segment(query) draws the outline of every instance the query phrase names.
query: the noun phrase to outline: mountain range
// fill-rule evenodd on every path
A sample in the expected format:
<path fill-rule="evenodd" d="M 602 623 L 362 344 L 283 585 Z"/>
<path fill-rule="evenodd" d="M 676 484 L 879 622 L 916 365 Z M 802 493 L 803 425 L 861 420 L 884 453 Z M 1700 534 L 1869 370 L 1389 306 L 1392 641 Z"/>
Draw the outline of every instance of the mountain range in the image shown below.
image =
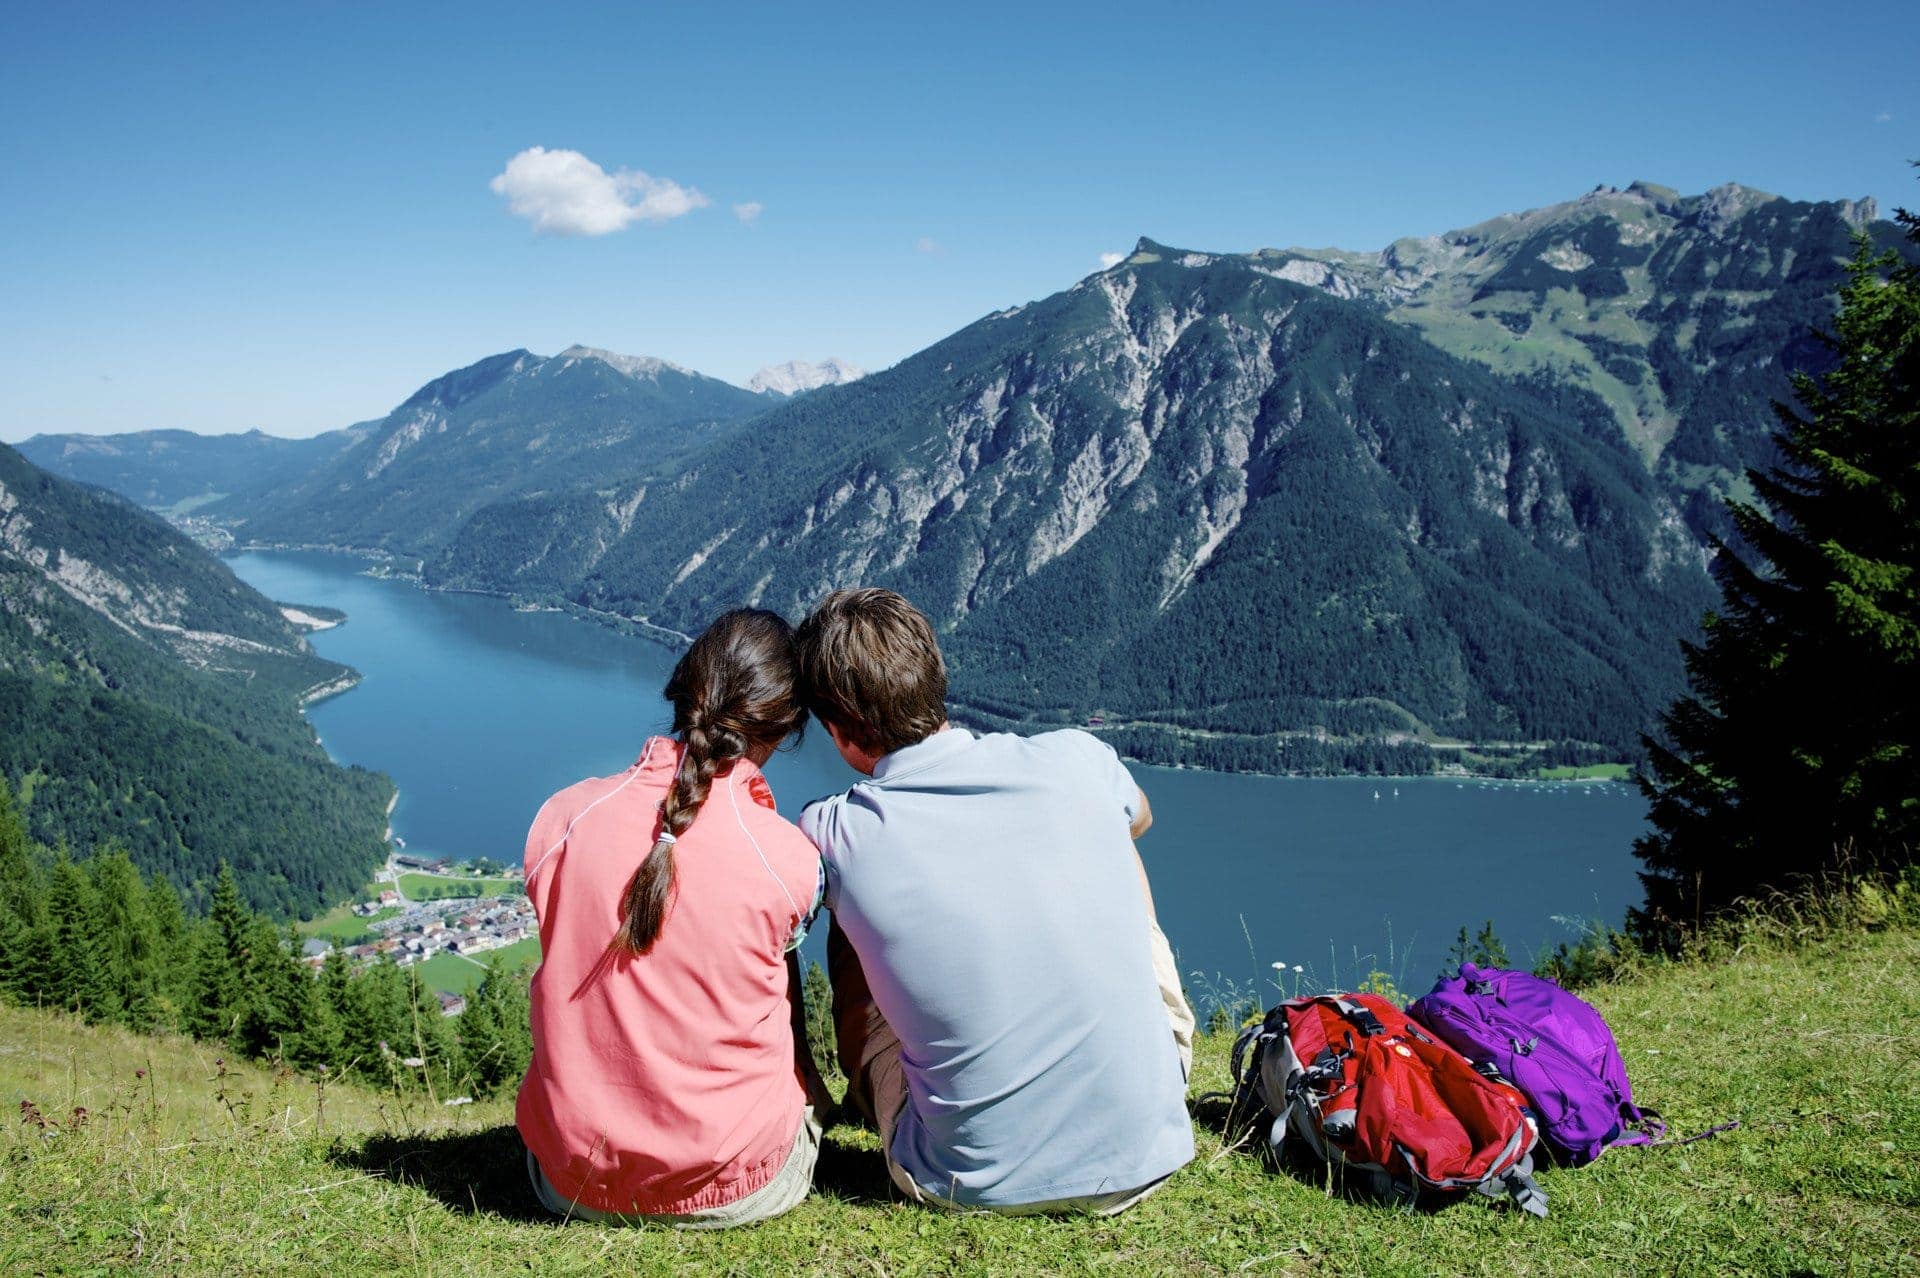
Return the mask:
<path fill-rule="evenodd" d="M 432 382 L 382 421 L 344 431 L 306 473 L 210 501 L 200 510 L 251 543 L 343 545 L 413 557 L 428 584 L 486 590 L 689 630 L 743 600 L 798 613 L 830 587 L 865 581 L 900 588 L 934 616 L 952 658 L 958 706 L 981 723 L 1036 724 L 1095 720 L 1138 757 L 1270 770 L 1427 767 L 1434 757 L 1631 757 L 1640 733 L 1683 681 L 1678 646 L 1711 598 L 1704 539 L 1725 529 L 1719 499 L 1772 457 L 1770 400 L 1788 397 L 1792 371 L 1825 367 L 1819 340 L 1856 233 L 1885 248 L 1903 243 L 1867 202 L 1795 203 L 1731 184 L 1695 197 L 1640 183 L 1369 253 L 1295 249 L 1215 254 L 1142 240 L 1130 257 L 1054 296 L 993 314 L 887 370 L 778 401 L 670 365 L 575 347 L 549 359 L 511 351 Z M 22 446 L 42 462 L 77 473 L 69 443 Z"/>
<path fill-rule="evenodd" d="M 354 671 L 318 657 L 278 605 L 258 594 L 182 533 L 118 496 L 48 474 L 0 445 L 0 724 L 0 776 L 15 792 L 35 838 L 87 854 L 103 843 L 120 843 L 147 871 L 164 873 L 190 901 L 204 901 L 223 859 L 254 903 L 281 912 L 311 912 L 355 891 L 381 857 L 390 784 L 384 776 L 332 764 L 298 710 L 305 699 L 352 685 Z"/>

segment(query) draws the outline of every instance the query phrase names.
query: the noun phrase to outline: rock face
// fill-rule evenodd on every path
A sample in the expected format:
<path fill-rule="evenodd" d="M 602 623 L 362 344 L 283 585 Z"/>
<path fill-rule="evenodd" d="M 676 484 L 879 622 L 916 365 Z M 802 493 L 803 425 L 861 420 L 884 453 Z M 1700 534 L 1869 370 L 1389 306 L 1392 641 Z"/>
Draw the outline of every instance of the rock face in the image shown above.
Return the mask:
<path fill-rule="evenodd" d="M 825 386 L 847 384 L 866 375 L 863 370 L 835 357 L 830 357 L 818 363 L 796 360 L 762 368 L 749 379 L 747 385 L 750 390 L 778 397 L 788 397 Z"/>
<path fill-rule="evenodd" d="M 830 588 L 870 581 L 903 590 L 936 618 L 954 661 L 954 692 L 977 720 L 1058 722 L 1098 715 L 1123 732 L 1190 730 L 1184 740 L 1261 740 L 1230 758 L 1235 766 L 1296 767 L 1290 744 L 1364 740 L 1583 741 L 1618 758 L 1682 684 L 1679 646 L 1711 599 L 1702 549 L 1746 467 L 1771 462 L 1772 401 L 1790 396 L 1790 372 L 1824 367 L 1819 341 L 1856 232 L 1885 247 L 1903 243 L 1867 202 L 1797 203 L 1731 184 L 1696 197 L 1640 182 L 1372 252 L 1286 249 L 1222 255 L 1140 241 L 1134 253 L 1058 295 L 995 313 L 885 371 L 800 395 L 817 373 L 789 364 L 741 390 L 659 362 L 573 348 L 548 360 L 513 351 L 439 379 L 299 481 L 207 508 L 253 539 L 374 546 L 420 556 L 429 581 L 566 602 L 692 632 L 722 608 L 749 601 L 798 615 Z"/>
<path fill-rule="evenodd" d="M 1708 598 L 1701 551 L 1670 498 L 1606 421 L 1570 419 L 1513 384 L 1438 350 L 1373 307 L 1285 277 L 1260 258 L 1143 251 L 1047 300 L 988 318 L 892 368 L 823 397 L 801 397 L 754 420 L 749 447 L 735 441 L 628 484 L 534 497 L 481 510 L 428 569 L 431 580 L 558 596 L 687 631 L 739 601 L 798 614 L 830 588 L 861 582 L 901 588 L 936 619 L 954 660 L 956 697 L 983 715 L 1039 719 L 1085 715 L 1254 734 L 1285 728 L 1388 737 L 1426 729 L 1481 738 L 1576 738 L 1623 750 L 1681 676 L 1676 643 Z"/>
<path fill-rule="evenodd" d="M 130 508 L 119 498 L 58 480 L 29 465 L 19 453 L 0 445 L 0 566 L 5 569 L 7 611 L 49 648 L 38 660 L 58 659 L 61 628 L 54 619 L 76 606 L 135 642 L 194 667 L 252 671 L 252 663 L 310 666 L 316 674 L 332 677 L 345 669 L 313 657 L 304 639 L 272 603 L 240 584 L 225 568 L 165 524 Z M 0 651 L 0 661 L 20 669 L 29 664 L 26 647 Z M 64 659 L 87 660 L 83 646 L 64 650 Z"/>
<path fill-rule="evenodd" d="M 1791 400 L 1791 372 L 1824 370 L 1826 355 L 1809 330 L 1832 317 L 1834 296 L 1855 233 L 1866 233 L 1877 248 L 1912 251 L 1891 223 L 1878 221 L 1873 200 L 1797 202 L 1731 183 L 1690 198 L 1652 183 L 1635 182 L 1623 190 L 1604 185 L 1573 201 L 1502 217 L 1430 238 L 1400 240 L 1377 254 L 1285 248 L 1248 255 L 1257 266 L 1339 296 L 1367 300 L 1439 347 L 1512 376 L 1532 378 L 1597 397 L 1639 455 L 1676 493 L 1697 531 L 1725 533 L 1722 497 L 1743 491 L 1745 470 L 1772 464 L 1773 402 Z M 1143 241 L 1139 252 L 1164 257 L 1178 252 Z"/>

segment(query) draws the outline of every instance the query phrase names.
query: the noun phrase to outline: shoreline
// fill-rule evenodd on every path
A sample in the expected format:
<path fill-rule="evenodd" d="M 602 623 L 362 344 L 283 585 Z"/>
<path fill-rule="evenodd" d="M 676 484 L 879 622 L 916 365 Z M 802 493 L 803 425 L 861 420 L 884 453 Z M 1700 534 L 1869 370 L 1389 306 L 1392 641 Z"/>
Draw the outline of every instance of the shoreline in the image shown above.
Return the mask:
<path fill-rule="evenodd" d="M 246 553 L 324 553 L 385 565 L 412 561 L 416 569 L 370 574 L 377 578 L 402 582 L 428 593 L 469 595 L 500 600 L 519 613 L 556 613 L 580 619 L 679 651 L 692 642 L 692 635 L 645 620 L 566 601 L 554 605 L 502 590 L 474 587 L 438 586 L 426 582 L 418 570 L 424 562 L 384 550 L 324 543 L 234 542 L 222 555 Z M 1361 772 L 1272 772 L 1254 769 L 1222 769 L 1121 754 L 1127 763 L 1150 767 L 1272 779 L 1433 780 L 1452 780 L 1460 784 L 1573 785 L 1633 784 L 1631 771 L 1627 777 L 1515 777 L 1476 772 L 1379 773 Z M 1011 730 L 987 726 L 989 719 L 1002 718 L 953 699 L 956 722 L 979 731 Z M 1274 734 L 1227 733 L 1153 723 L 1152 728 L 1177 736 L 1187 733 L 1239 740 L 1258 740 Z M 1101 733 L 1083 723 L 1025 720 L 1014 725 L 1042 732 L 1074 727 L 1101 737 Z M 1447 753 L 1464 752 L 1498 743 L 1451 742 L 1426 748 Z M 346 686 L 309 690 L 314 702 L 349 690 L 359 682 L 358 675 Z"/>
<path fill-rule="evenodd" d="M 350 672 L 337 678 L 315 685 L 298 695 L 297 704 L 303 714 L 308 707 L 351 690 L 362 682 L 364 676 L 357 671 Z"/>

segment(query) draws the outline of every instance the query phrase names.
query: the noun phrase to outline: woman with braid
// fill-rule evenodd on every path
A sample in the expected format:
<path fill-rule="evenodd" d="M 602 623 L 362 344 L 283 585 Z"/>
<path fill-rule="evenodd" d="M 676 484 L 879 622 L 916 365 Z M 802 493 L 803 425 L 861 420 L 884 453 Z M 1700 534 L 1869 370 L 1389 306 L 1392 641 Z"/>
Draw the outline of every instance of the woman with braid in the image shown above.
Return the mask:
<path fill-rule="evenodd" d="M 517 1117 L 535 1190 L 545 1208 L 562 1217 L 716 1228 L 764 1220 L 796 1206 L 808 1192 L 821 1136 L 809 1095 L 821 1096 L 804 1036 L 795 950 L 818 901 L 819 855 L 796 828 L 778 815 L 760 766 L 806 717 L 796 697 L 790 627 L 774 613 L 742 609 L 717 618 L 680 659 L 664 691 L 673 708 L 673 736 L 649 738 L 638 761 L 622 774 L 579 782 L 548 799 L 533 823 L 526 850 L 526 886 L 538 917 L 543 958 L 532 984 L 533 1058 L 518 1095 Z"/>

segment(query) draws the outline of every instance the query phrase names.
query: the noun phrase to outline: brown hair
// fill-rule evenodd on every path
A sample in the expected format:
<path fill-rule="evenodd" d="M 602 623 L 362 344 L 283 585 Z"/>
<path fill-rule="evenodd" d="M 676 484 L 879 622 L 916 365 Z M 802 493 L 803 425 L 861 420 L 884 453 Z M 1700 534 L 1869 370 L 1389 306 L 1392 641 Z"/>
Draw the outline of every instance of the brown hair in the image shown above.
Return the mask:
<path fill-rule="evenodd" d="M 719 616 L 694 642 L 675 667 L 663 693 L 674 706 L 673 733 L 685 745 L 680 764 L 661 810 L 661 833 L 625 888 L 615 946 L 632 955 L 646 954 L 655 943 L 676 895 L 673 841 L 694 822 L 718 770 L 757 747 L 772 748 L 803 726 L 806 714 L 797 697 L 792 627 L 775 613 L 754 609 L 737 609 Z"/>
<path fill-rule="evenodd" d="M 822 601 L 794 634 L 802 697 L 812 712 L 861 749 L 879 756 L 921 741 L 946 722 L 947 675 L 930 621 L 901 595 L 883 588 L 837 590 Z"/>

